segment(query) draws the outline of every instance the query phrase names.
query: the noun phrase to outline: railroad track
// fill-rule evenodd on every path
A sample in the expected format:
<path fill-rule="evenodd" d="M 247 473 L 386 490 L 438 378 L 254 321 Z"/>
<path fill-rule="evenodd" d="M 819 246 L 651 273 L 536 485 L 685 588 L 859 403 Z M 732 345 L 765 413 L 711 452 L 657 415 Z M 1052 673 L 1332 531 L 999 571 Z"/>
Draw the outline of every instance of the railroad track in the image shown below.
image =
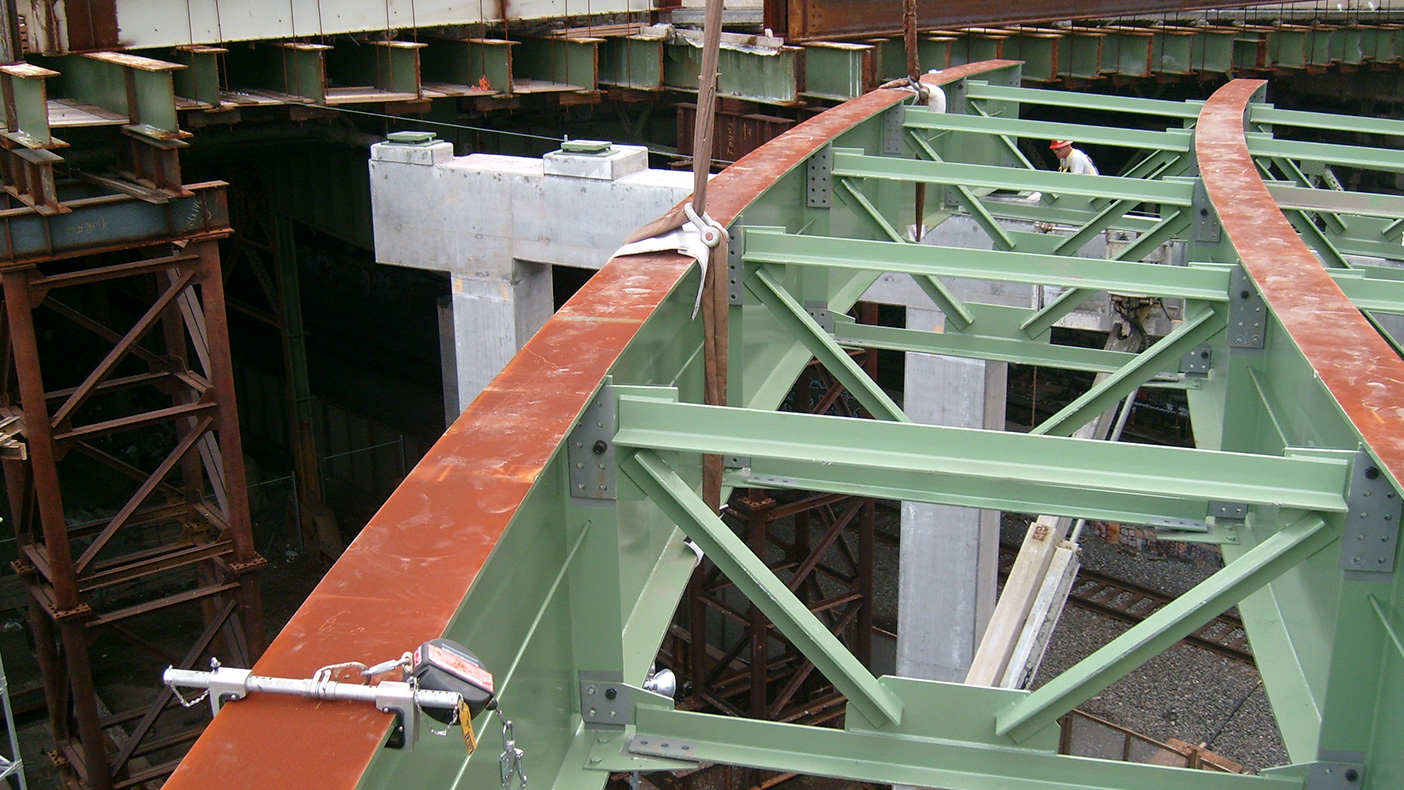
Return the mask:
<path fill-rule="evenodd" d="M 1068 602 L 1081 608 L 1131 624 L 1139 623 L 1174 599 L 1170 596 L 1081 567 L 1070 591 Z M 1255 664 L 1242 622 L 1235 616 L 1224 614 L 1207 623 L 1182 641 L 1244 663 Z M 1017 554 L 1017 548 L 1001 545 L 1000 579 L 1004 580 Z"/>

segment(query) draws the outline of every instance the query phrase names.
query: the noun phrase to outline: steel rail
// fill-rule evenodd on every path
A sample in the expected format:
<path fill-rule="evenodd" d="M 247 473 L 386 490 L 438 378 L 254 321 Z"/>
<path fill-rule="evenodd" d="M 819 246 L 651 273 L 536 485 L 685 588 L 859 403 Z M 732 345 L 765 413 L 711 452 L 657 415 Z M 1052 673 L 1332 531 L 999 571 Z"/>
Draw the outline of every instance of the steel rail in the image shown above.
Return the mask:
<path fill-rule="evenodd" d="M 252 669 L 263 676 L 301 677 L 322 666 L 351 659 L 383 660 L 444 633 L 507 526 L 601 384 L 646 321 L 695 268 L 692 260 L 672 252 L 610 260 L 561 310 L 557 312 L 451 426 L 361 532 Z M 381 747 L 392 717 L 367 706 L 317 706 L 294 700 L 265 698 L 230 704 L 210 725 L 166 783 L 167 790 L 272 787 L 354 788 Z M 843 133 L 913 96 L 909 91 L 879 90 L 845 103 L 798 126 L 727 168 L 709 183 L 708 214 L 726 226 L 779 179 Z M 945 70 L 936 81 L 942 83 L 1017 65 L 1014 61 L 986 61 Z"/>
<path fill-rule="evenodd" d="M 1269 307 L 1397 488 L 1404 479 L 1404 413 L 1399 396 L 1404 390 L 1404 363 L 1349 299 L 1290 224 L 1260 178 L 1244 135 L 1244 114 L 1265 81 L 1239 79 L 1218 90 L 1203 107 L 1197 127 L 1195 149 L 1206 188 L 1232 244 Z"/>

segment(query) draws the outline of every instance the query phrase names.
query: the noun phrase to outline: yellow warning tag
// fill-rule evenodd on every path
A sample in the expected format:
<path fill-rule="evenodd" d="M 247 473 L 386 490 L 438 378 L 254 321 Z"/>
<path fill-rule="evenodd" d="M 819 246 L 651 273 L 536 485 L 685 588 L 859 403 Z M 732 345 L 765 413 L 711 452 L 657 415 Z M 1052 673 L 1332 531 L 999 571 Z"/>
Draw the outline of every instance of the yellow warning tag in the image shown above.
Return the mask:
<path fill-rule="evenodd" d="M 458 707 L 458 717 L 462 729 L 465 746 L 470 756 L 475 750 L 477 745 L 470 712 L 467 703 L 461 700 Z"/>

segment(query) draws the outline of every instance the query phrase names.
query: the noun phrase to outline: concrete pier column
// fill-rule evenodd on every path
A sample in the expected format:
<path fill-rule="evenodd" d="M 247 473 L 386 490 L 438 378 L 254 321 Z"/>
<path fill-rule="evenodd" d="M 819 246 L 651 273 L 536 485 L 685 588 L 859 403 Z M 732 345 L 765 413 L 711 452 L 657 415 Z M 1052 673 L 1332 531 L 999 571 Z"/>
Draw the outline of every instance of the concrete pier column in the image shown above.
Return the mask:
<path fill-rule="evenodd" d="M 445 397 L 448 425 L 456 418 L 554 312 L 551 265 L 513 259 L 507 270 L 491 277 L 471 277 L 451 273 L 451 337 L 441 340 L 441 349 L 447 357 L 451 340 L 453 367 L 452 396 L 448 395 L 451 381 L 445 377 Z"/>
<path fill-rule="evenodd" d="M 902 676 L 962 683 L 995 604 L 1000 512 L 912 502 L 902 503 L 898 630 L 896 670 Z M 905 412 L 917 423 L 1003 430 L 1007 364 L 910 353 L 906 355 L 905 392 L 924 396 L 905 398 Z M 941 312 L 907 306 L 907 328 L 934 331 L 942 320 Z"/>

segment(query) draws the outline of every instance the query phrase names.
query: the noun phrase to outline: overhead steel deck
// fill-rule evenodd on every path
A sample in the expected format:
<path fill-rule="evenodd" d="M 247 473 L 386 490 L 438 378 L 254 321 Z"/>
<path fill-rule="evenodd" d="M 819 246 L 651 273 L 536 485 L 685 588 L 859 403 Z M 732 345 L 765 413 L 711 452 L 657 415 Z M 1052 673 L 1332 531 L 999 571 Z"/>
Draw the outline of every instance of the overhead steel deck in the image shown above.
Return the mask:
<path fill-rule="evenodd" d="M 1398 789 L 1404 774 L 1404 584 L 1396 567 L 1404 457 L 1404 361 L 1375 324 L 1404 312 L 1404 279 L 1398 271 L 1404 200 L 1330 188 L 1332 167 L 1404 173 L 1399 150 L 1293 140 L 1292 126 L 1404 136 L 1404 123 L 1281 111 L 1263 102 L 1262 81 L 1232 81 L 1205 104 L 1116 99 L 1021 89 L 1018 63 L 996 60 L 946 71 L 947 115 L 911 105 L 909 92 L 874 91 L 810 120 L 734 165 L 711 182 L 709 212 L 731 230 L 730 406 L 703 406 L 702 320 L 692 317 L 699 267 L 674 253 L 611 260 L 536 336 L 446 433 L 343 556 L 257 664 L 258 674 L 303 677 L 335 661 L 382 661 L 440 634 L 470 646 L 494 673 L 533 787 L 599 788 L 611 772 L 687 767 L 700 760 L 932 788 Z M 1202 531 L 1180 535 L 1221 545 L 1226 568 L 1034 692 L 874 676 L 701 501 L 701 453 L 726 456 L 728 486 L 794 488 L 1148 524 L 1193 523 Z M 1234 604 L 1239 605 L 1293 764 L 1252 777 L 1058 756 L 1055 720 Z M 384 747 L 392 718 L 365 705 L 254 697 L 224 707 L 166 787 L 499 787 L 498 712 L 479 717 L 483 746 L 469 759 L 459 737 L 423 738 L 414 752 Z M 688 535 L 849 700 L 843 730 L 682 712 L 640 687 L 694 566 Z M 845 353 L 848 346 L 893 348 L 1112 373 L 1028 435 L 917 425 Z M 1139 355 L 1052 345 L 1049 326 L 1102 290 L 1183 300 L 1185 320 Z M 1116 400 L 1146 384 L 1182 387 L 1189 395 L 1198 448 L 1167 448 L 1066 438 Z M 942 334 L 857 325 L 843 315 L 883 271 L 911 274 L 947 316 Z M 1034 169 L 1018 154 L 1017 137 L 1071 137 L 1097 151 L 1135 150 L 1122 175 L 1075 176 Z M 796 374 L 817 357 L 878 420 L 775 412 Z M 996 250 L 947 249 L 906 243 L 914 183 L 928 184 L 931 225 L 959 212 L 982 223 Z M 942 280 L 949 276 L 1066 287 L 1065 296 L 1038 310 L 959 302 Z M 1162 131 L 1019 120 L 1028 103 L 1161 116 Z M 1135 236 L 1114 261 L 1073 257 L 1085 240 L 1110 228 Z M 1187 244 L 1186 267 L 1140 262 L 1164 242 Z M 1057 233 L 1016 232 L 1000 222 L 1008 217 L 1057 223 Z M 993 200 L 995 190 L 1039 192 L 1038 200 Z"/>

